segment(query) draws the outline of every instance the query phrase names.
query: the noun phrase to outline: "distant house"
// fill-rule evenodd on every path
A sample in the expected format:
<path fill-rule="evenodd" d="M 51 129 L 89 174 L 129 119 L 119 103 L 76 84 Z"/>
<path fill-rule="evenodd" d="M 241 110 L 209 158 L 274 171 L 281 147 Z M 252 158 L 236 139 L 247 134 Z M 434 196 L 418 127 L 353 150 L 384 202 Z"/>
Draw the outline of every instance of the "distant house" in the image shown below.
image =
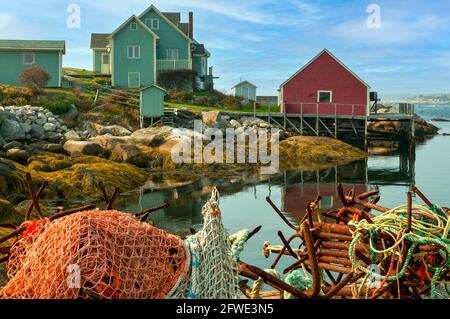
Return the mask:
<path fill-rule="evenodd" d="M 62 66 L 63 55 L 65 54 L 65 41 L 47 41 L 25 40 L 0 40 L 0 84 L 16 85 L 20 85 L 19 77 L 21 72 L 33 66 L 39 66 L 46 70 L 51 77 L 47 87 L 61 87 L 63 73 Z"/>
<path fill-rule="evenodd" d="M 194 39 L 194 31 L 193 13 L 189 12 L 189 23 L 182 23 L 180 13 L 162 13 L 153 5 L 138 16 L 133 15 L 110 34 L 100 33 L 94 33 L 91 37 L 91 48 L 93 52 L 93 69 L 98 74 L 112 74 L 112 86 L 135 88 L 144 87 L 157 83 L 158 72 L 173 70 L 187 69 L 196 71 L 198 88 L 209 89 L 213 87 L 213 80 L 212 69 L 208 65 L 208 60 L 211 55 L 205 48 L 205 46 Z"/>
<path fill-rule="evenodd" d="M 329 51 L 325 49 L 281 85 L 280 90 L 280 96 L 281 112 L 319 115 L 367 116 L 370 112 L 370 86 L 345 65 Z"/>
<path fill-rule="evenodd" d="M 258 87 L 248 81 L 241 81 L 241 82 L 232 87 L 232 95 L 241 97 L 245 99 L 246 100 L 256 101 L 257 93 L 256 95 L 257 88 Z"/>

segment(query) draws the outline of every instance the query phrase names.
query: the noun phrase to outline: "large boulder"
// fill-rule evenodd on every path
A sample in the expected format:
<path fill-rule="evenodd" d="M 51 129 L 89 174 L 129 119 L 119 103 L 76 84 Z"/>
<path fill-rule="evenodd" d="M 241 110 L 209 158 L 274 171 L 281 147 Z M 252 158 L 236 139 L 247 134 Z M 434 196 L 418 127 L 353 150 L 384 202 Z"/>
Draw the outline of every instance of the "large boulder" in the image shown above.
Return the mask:
<path fill-rule="evenodd" d="M 112 150 L 119 144 L 129 144 L 133 142 L 133 138 L 126 136 L 122 137 L 114 136 L 110 134 L 104 134 L 106 135 L 101 135 L 95 136 L 90 138 L 89 141 L 96 143 L 103 147 L 103 148 L 108 150 Z"/>
<path fill-rule="evenodd" d="M 44 137 L 45 132 L 44 128 L 40 125 L 34 124 L 32 124 L 29 133 L 31 137 L 35 139 L 40 139 L 43 135 Z"/>
<path fill-rule="evenodd" d="M 43 150 L 47 151 L 51 153 L 64 154 L 66 154 L 66 152 L 61 144 L 56 144 L 50 143 L 52 144 L 47 144 L 43 146 Z"/>
<path fill-rule="evenodd" d="M 8 143 L 3 146 L 3 150 L 6 151 L 10 150 L 11 149 L 16 148 L 20 149 L 24 146 L 23 145 L 21 142 L 17 141 L 12 141 Z"/>
<path fill-rule="evenodd" d="M 202 120 L 205 125 L 216 128 L 223 129 L 228 127 L 227 118 L 227 116 L 225 116 L 219 111 L 210 111 L 206 112 L 202 112 Z"/>
<path fill-rule="evenodd" d="M 47 132 L 55 132 L 57 128 L 57 125 L 54 123 L 47 123 L 43 125 L 44 131 Z"/>
<path fill-rule="evenodd" d="M 118 125 L 104 126 L 97 124 L 93 124 L 94 129 L 96 130 L 97 134 L 101 135 L 110 134 L 114 136 L 128 136 L 132 134 L 133 133 L 129 130 L 123 127 Z"/>
<path fill-rule="evenodd" d="M 17 162 L 22 164 L 26 164 L 31 155 L 27 152 L 27 151 L 15 148 L 11 149 L 6 152 L 6 158 L 12 161 Z"/>
<path fill-rule="evenodd" d="M 148 167 L 149 163 L 149 160 L 147 156 L 141 153 L 137 147 L 133 145 L 123 144 L 116 145 L 111 154 L 111 160 L 118 162 L 127 163 L 135 165 L 142 168 Z"/>
<path fill-rule="evenodd" d="M 11 172 L 15 171 L 16 169 L 15 165 L 9 161 L 8 161 L 4 159 L 0 158 L 0 177 L 5 177 L 9 176 Z"/>
<path fill-rule="evenodd" d="M 73 121 L 77 119 L 79 114 L 77 109 L 75 105 L 71 105 L 70 110 L 66 113 L 64 115 L 64 119 L 71 121 Z"/>
<path fill-rule="evenodd" d="M 78 141 L 68 140 L 64 145 L 64 149 L 72 156 L 78 156 L 85 155 L 98 156 L 103 150 L 103 148 L 98 144 L 93 142 L 87 141 Z"/>
<path fill-rule="evenodd" d="M 76 131 L 72 130 L 67 131 L 64 135 L 64 137 L 67 141 L 68 140 L 80 141 L 81 139 L 79 135 Z"/>
<path fill-rule="evenodd" d="M 9 119 L 3 119 L 5 120 L 1 121 L 0 128 L 0 136 L 2 136 L 5 141 L 20 140 L 24 140 L 26 135 L 22 125 L 17 121 Z"/>
<path fill-rule="evenodd" d="M 136 131 L 132 134 L 132 138 L 136 141 L 136 144 L 140 144 L 146 146 L 157 147 L 164 143 L 171 135 L 171 128 L 164 127 L 162 128 L 146 128 Z"/>

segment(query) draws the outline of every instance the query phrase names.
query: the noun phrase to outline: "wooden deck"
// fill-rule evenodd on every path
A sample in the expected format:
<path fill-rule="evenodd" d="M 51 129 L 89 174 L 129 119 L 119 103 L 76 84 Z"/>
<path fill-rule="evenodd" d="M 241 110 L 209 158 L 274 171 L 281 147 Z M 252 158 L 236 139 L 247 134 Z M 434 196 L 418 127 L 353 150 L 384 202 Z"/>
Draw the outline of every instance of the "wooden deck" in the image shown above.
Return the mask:
<path fill-rule="evenodd" d="M 305 108 L 303 104 L 299 105 L 300 113 L 291 113 L 269 112 L 260 113 L 254 112 L 253 116 L 264 120 L 281 129 L 295 131 L 300 135 L 330 136 L 336 138 L 353 136 L 364 140 L 366 145 L 371 133 L 367 131 L 369 122 L 383 121 L 392 122 L 400 122 L 403 133 L 396 136 L 389 137 L 401 140 L 405 140 L 413 141 L 415 136 L 415 130 L 414 119 L 415 117 L 413 105 L 400 105 L 400 112 L 394 113 L 384 113 L 380 114 L 372 113 L 369 115 L 360 115 L 360 109 L 353 105 L 347 108 L 343 115 L 338 113 L 339 105 L 333 105 L 325 109 L 318 104 L 314 107 Z M 249 113 L 242 113 L 243 117 Z"/>

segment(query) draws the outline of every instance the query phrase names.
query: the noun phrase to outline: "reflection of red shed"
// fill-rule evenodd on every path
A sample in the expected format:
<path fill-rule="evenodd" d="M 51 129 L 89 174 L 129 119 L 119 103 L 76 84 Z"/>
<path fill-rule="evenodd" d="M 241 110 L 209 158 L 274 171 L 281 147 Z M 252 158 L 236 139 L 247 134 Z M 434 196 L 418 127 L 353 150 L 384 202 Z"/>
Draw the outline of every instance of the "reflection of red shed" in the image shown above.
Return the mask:
<path fill-rule="evenodd" d="M 322 183 L 319 184 L 313 183 L 306 183 L 302 185 L 289 185 L 283 189 L 282 204 L 282 209 L 295 220 L 299 221 L 304 217 L 308 203 L 312 201 L 320 194 L 322 197 L 320 204 L 320 212 L 326 212 L 338 209 L 343 207 L 337 192 L 337 183 Z M 366 192 L 368 189 L 367 185 L 363 184 L 342 184 L 346 193 L 351 189 L 354 189 L 356 194 L 360 194 Z"/>
<path fill-rule="evenodd" d="M 281 102 L 281 112 L 308 115 L 324 115 L 328 116 L 332 115 L 343 116 L 367 116 L 370 111 L 370 86 L 361 79 L 331 53 L 325 49 L 285 82 L 280 86 Z"/>

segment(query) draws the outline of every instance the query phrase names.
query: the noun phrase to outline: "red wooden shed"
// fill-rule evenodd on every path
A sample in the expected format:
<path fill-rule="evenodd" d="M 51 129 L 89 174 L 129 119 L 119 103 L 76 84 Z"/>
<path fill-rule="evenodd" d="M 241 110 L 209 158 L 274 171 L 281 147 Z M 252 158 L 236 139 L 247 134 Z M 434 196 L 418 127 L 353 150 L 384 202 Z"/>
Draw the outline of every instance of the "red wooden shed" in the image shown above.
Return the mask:
<path fill-rule="evenodd" d="M 353 72 L 329 51 L 326 49 L 321 52 L 308 63 L 285 82 L 281 85 L 280 90 L 281 112 L 291 114 L 345 117 L 367 117 L 370 113 L 370 86 Z"/>

